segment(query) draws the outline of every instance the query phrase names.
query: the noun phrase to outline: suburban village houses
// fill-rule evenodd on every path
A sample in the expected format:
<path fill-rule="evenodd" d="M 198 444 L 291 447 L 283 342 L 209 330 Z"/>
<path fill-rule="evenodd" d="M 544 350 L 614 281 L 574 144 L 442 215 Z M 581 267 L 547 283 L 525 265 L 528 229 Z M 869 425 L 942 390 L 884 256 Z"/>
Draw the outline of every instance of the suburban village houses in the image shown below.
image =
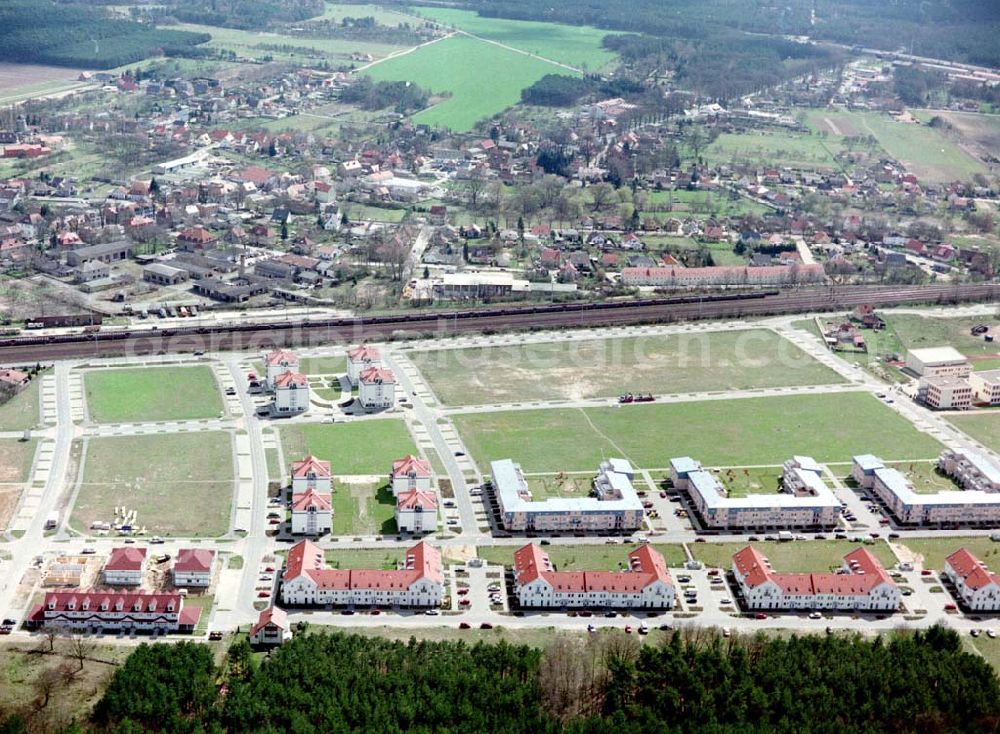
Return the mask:
<path fill-rule="evenodd" d="M 141 585 L 146 564 L 147 549 L 133 546 L 125 546 L 113 549 L 103 569 L 104 583 L 109 586 L 136 586 Z"/>
<path fill-rule="evenodd" d="M 302 460 L 293 462 L 291 470 L 292 478 L 292 534 L 316 536 L 330 531 L 332 527 L 333 512 L 332 505 L 332 476 L 330 462 L 320 460 L 313 456 L 308 456 Z"/>
<path fill-rule="evenodd" d="M 179 550 L 172 569 L 173 585 L 179 587 L 191 587 L 208 588 L 211 583 L 216 554 L 214 550 L 202 549 L 192 549 L 188 548 Z"/>
<path fill-rule="evenodd" d="M 285 611 L 279 607 L 271 606 L 261 611 L 257 621 L 252 627 L 249 634 L 249 645 L 256 647 L 270 647 L 280 645 L 292 639 L 292 630 Z"/>
<path fill-rule="evenodd" d="M 946 557 L 943 570 L 943 574 L 955 588 L 964 606 L 973 611 L 1000 611 L 1000 576 L 988 570 L 978 558 L 964 547 Z"/>
<path fill-rule="evenodd" d="M 185 608 L 183 595 L 177 593 L 107 592 L 91 590 L 76 592 L 47 592 L 42 604 L 36 605 L 25 620 L 29 629 L 52 627 L 83 632 L 101 632 L 134 631 L 148 633 L 192 632 L 200 619 L 202 609 L 195 607 Z"/>

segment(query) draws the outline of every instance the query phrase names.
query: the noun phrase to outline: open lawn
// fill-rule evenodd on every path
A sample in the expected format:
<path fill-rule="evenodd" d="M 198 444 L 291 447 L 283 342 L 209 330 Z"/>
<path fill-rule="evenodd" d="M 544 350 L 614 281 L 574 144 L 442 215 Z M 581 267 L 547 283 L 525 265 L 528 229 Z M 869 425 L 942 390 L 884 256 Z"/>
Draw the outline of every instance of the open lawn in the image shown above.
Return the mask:
<path fill-rule="evenodd" d="M 374 549 L 326 549 L 325 554 L 326 560 L 330 567 L 344 569 L 381 569 L 392 570 L 397 568 L 397 563 L 405 560 L 407 548 L 398 548 Z M 447 553 L 447 548 L 442 548 L 442 555 L 445 566 L 450 562 L 461 559 L 450 559 Z"/>
<path fill-rule="evenodd" d="M 943 183 L 957 179 L 968 180 L 975 173 L 985 173 L 986 169 L 979 161 L 964 151 L 941 131 L 922 124 L 896 121 L 886 113 L 815 110 L 808 114 L 808 122 L 815 130 L 824 130 L 833 133 L 828 140 L 837 140 L 842 135 L 874 136 L 882 148 L 901 163 L 910 172 L 927 181 Z"/>
<path fill-rule="evenodd" d="M 960 415 L 949 415 L 947 419 L 960 430 L 972 437 L 993 451 L 1000 451 L 1000 412 L 990 410 Z"/>
<path fill-rule="evenodd" d="M 1000 320 L 988 317 L 968 317 L 950 318 L 928 317 L 912 314 L 903 314 L 889 313 L 886 318 L 888 329 L 894 333 L 903 347 L 910 349 L 949 345 L 970 356 L 985 355 L 995 355 L 1000 353 L 1000 344 L 987 342 L 981 337 L 975 337 L 970 334 L 971 327 L 982 324 L 994 329 L 994 333 L 1000 337 Z"/>
<path fill-rule="evenodd" d="M 392 461 L 408 454 L 417 454 L 417 449 L 402 419 L 375 419 L 336 424 L 303 423 L 283 426 L 279 429 L 286 465 L 309 454 L 331 462 L 334 476 L 369 475 L 388 475 Z"/>
<path fill-rule="evenodd" d="M 990 638 L 986 636 L 981 636 L 977 638 L 972 638 L 967 636 L 963 636 L 963 644 L 969 649 L 979 653 L 994 669 L 994 671 L 1000 676 L 1000 638 Z"/>
<path fill-rule="evenodd" d="M 14 431 L 33 428 L 40 424 L 40 388 L 42 376 L 38 374 L 31 383 L 5 403 L 0 406 L 0 431 Z"/>
<path fill-rule="evenodd" d="M 739 216 L 749 214 L 765 214 L 768 208 L 748 198 L 725 191 L 689 191 L 681 188 L 680 190 L 648 191 L 648 204 L 643 209 L 644 215 L 662 218 L 680 213 L 701 214 L 707 216 Z"/>
<path fill-rule="evenodd" d="M 747 468 L 733 467 L 722 470 L 718 476 L 725 486 L 730 497 L 744 497 L 751 494 L 774 494 L 780 491 L 782 471 L 781 467 L 751 467 Z"/>
<path fill-rule="evenodd" d="M 331 20 L 342 21 L 345 17 L 356 18 L 373 18 L 376 24 L 389 27 L 397 27 L 403 23 L 414 24 L 414 18 L 378 5 L 366 4 L 326 3 L 324 13 L 315 20 Z"/>
<path fill-rule="evenodd" d="M 548 498 L 571 497 L 589 497 L 592 491 L 593 479 L 593 473 L 570 475 L 563 474 L 535 475 L 526 478 L 534 500 L 540 500 Z"/>
<path fill-rule="evenodd" d="M 27 481 L 37 445 L 37 440 L 23 441 L 15 439 L 0 439 L 0 484 L 11 483 L 22 483 Z"/>
<path fill-rule="evenodd" d="M 948 491 L 960 491 L 961 487 L 952 479 L 939 471 L 935 460 L 925 462 L 910 462 L 894 463 L 890 465 L 901 472 L 911 481 L 916 492 L 930 494 Z"/>
<path fill-rule="evenodd" d="M 188 420 L 217 417 L 223 409 L 222 397 L 211 369 L 206 366 L 192 367 L 157 367 L 126 369 L 107 369 L 87 371 L 83 376 L 88 410 L 92 420 L 101 423 L 182 420 Z"/>
<path fill-rule="evenodd" d="M 754 544 L 770 561 L 775 571 L 792 573 L 813 572 L 825 572 L 840 566 L 845 555 L 859 547 L 858 543 L 837 540 L 811 541 L 778 542 L 766 541 Z M 721 543 L 709 542 L 691 544 L 689 548 L 696 559 L 702 561 L 706 566 L 728 569 L 732 566 L 732 555 L 748 545 L 747 543 Z M 890 547 L 884 542 L 880 541 L 866 546 L 887 569 L 895 566 L 897 560 Z"/>
<path fill-rule="evenodd" d="M 912 552 L 923 557 L 923 567 L 938 570 L 943 568 L 945 558 L 956 550 L 964 547 L 975 555 L 983 562 L 987 564 L 994 573 L 1000 571 L 1000 544 L 990 540 L 988 536 L 970 536 L 964 537 L 916 538 L 906 538 L 896 542 L 908 548 Z"/>
<path fill-rule="evenodd" d="M 327 375 L 338 376 L 346 373 L 346 357 L 305 357 L 300 359 L 300 364 L 299 368 L 302 373 L 308 375 Z"/>
<path fill-rule="evenodd" d="M 489 461 L 512 457 L 526 472 L 593 471 L 606 457 L 623 456 L 639 468 L 667 468 L 670 457 L 692 456 L 707 466 L 756 466 L 781 464 L 793 454 L 809 455 L 821 462 L 849 462 L 853 454 L 872 453 L 886 460 L 930 459 L 938 455 L 941 445 L 868 394 L 859 392 L 673 403 L 601 408 L 509 411 L 453 415 L 454 422 L 481 470 L 489 471 Z"/>
<path fill-rule="evenodd" d="M 376 80 L 410 81 L 437 94 L 450 93 L 450 97 L 414 115 L 414 122 L 449 128 L 457 132 L 470 131 L 478 120 L 490 117 L 519 102 L 521 91 L 548 73 L 575 74 L 554 64 L 466 36 L 454 36 L 370 67 L 364 72 Z"/>
<path fill-rule="evenodd" d="M 627 567 L 628 554 L 639 545 L 619 545 L 590 544 L 584 545 L 558 545 L 544 546 L 544 550 L 557 570 L 594 570 L 617 571 Z M 512 565 L 514 552 L 519 546 L 478 546 L 478 555 L 489 563 L 508 566 Z M 653 544 L 654 548 L 662 554 L 669 567 L 682 567 L 686 559 L 682 544 Z"/>
<path fill-rule="evenodd" d="M 625 392 L 658 394 L 838 383 L 843 379 L 776 333 L 765 330 L 746 330 L 598 340 L 577 340 L 455 350 L 412 352 L 410 356 L 442 402 L 452 405 L 506 403 L 533 400 L 579 399 L 616 396 Z"/>
<path fill-rule="evenodd" d="M 223 534 L 229 527 L 234 475 L 231 436 L 223 431 L 164 435 L 93 438 L 89 440 L 84 458 L 83 476 L 70 521 L 77 531 L 87 532 L 94 521 L 113 522 L 116 505 L 138 512 L 137 525 L 145 528 L 150 535 L 214 537 Z"/>
<path fill-rule="evenodd" d="M 842 143 L 834 137 L 823 138 L 815 134 L 783 132 L 779 133 L 723 133 L 704 152 L 704 157 L 709 164 L 730 163 L 737 161 L 749 161 L 780 166 L 792 166 L 815 169 L 834 169 L 838 167 L 833 157 L 843 149 Z"/>
<path fill-rule="evenodd" d="M 397 530 L 394 514 L 395 503 L 390 486 L 386 484 L 378 485 L 370 483 L 347 483 L 336 481 L 333 490 L 333 505 L 334 513 L 332 534 L 340 536 L 375 535 L 395 534 Z"/>
<path fill-rule="evenodd" d="M 476 36 L 586 71 L 595 72 L 614 61 L 617 55 L 603 47 L 602 42 L 608 31 L 590 27 L 479 16 L 476 12 L 450 8 L 421 7 L 416 10 L 421 15 Z M 554 69 L 552 73 L 561 73 L 565 72 Z"/>

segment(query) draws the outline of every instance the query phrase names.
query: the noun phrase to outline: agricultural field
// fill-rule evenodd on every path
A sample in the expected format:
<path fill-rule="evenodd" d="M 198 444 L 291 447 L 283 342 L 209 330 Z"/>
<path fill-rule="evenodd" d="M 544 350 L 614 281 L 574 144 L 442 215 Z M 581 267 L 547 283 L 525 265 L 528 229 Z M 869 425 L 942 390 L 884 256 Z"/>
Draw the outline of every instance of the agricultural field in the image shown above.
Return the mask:
<path fill-rule="evenodd" d="M 514 20 L 479 16 L 476 12 L 451 8 L 421 7 L 415 10 L 423 16 L 478 37 L 569 66 L 581 71 L 597 72 L 615 61 L 617 55 L 604 48 L 602 42 L 608 31 L 591 27 L 566 25 L 543 22 Z M 552 73 L 562 73 L 555 69 Z"/>
<path fill-rule="evenodd" d="M 640 546 L 637 545 L 606 545 L 602 544 L 570 545 L 558 544 L 543 548 L 557 570 L 594 570 L 615 571 L 627 568 L 628 553 Z M 478 546 L 478 556 L 491 564 L 510 566 L 513 562 L 513 555 L 518 546 Z M 662 554 L 669 567 L 681 567 L 687 559 L 681 544 L 652 544 L 652 547 Z"/>
<path fill-rule="evenodd" d="M 690 456 L 709 466 L 778 466 L 794 454 L 813 456 L 818 462 L 850 462 L 852 455 L 871 452 L 887 461 L 930 459 L 937 457 L 942 446 L 871 396 L 861 392 L 655 404 L 599 408 L 506 411 L 452 415 L 452 419 L 481 470 L 489 471 L 489 461 L 511 457 L 528 473 L 591 472 L 607 457 L 621 456 L 643 469 L 665 469 L 671 457 Z"/>
<path fill-rule="evenodd" d="M 0 431 L 15 431 L 33 428 L 40 424 L 40 389 L 42 374 L 39 374 L 22 390 L 8 401 L 0 406 Z"/>
<path fill-rule="evenodd" d="M 334 476 L 379 476 L 388 475 L 392 461 L 408 454 L 418 454 L 417 449 L 402 419 L 371 419 L 338 424 L 305 423 L 281 426 L 280 437 L 286 464 L 311 454 L 320 459 L 330 461 Z"/>
<path fill-rule="evenodd" d="M 333 489 L 332 500 L 334 513 L 332 535 L 339 536 L 378 535 L 396 534 L 397 530 L 394 513 L 395 503 L 390 486 L 386 484 L 363 483 L 348 483 L 336 481 Z"/>
<path fill-rule="evenodd" d="M 94 521 L 111 522 L 114 518 L 114 507 L 121 506 L 138 511 L 137 524 L 151 535 L 213 537 L 221 535 L 229 528 L 234 478 L 232 439 L 229 434 L 217 430 L 197 433 L 90 438 L 86 446 L 79 492 L 71 516 L 71 525 L 80 532 L 87 532 Z"/>
<path fill-rule="evenodd" d="M 301 61 L 308 58 L 332 60 L 328 57 L 337 57 L 343 60 L 349 60 L 352 53 L 369 53 L 375 58 L 383 58 L 404 48 L 399 46 L 373 42 L 338 39 L 309 38 L 266 32 L 258 32 L 185 23 L 171 25 L 172 29 L 210 34 L 211 40 L 206 46 L 233 52 L 240 56 L 260 59 L 268 55 L 279 61 Z M 275 46 L 294 47 L 295 51 L 269 49 L 264 46 Z"/>
<path fill-rule="evenodd" d="M 832 384 L 844 381 L 835 372 L 815 361 L 787 340 L 768 330 L 753 330 L 680 334 L 667 336 L 593 340 L 577 340 L 455 350 L 411 352 L 409 356 L 428 381 L 440 401 L 450 405 L 506 403 L 534 400 L 573 400 L 616 396 L 624 392 L 685 393 L 784 386 Z"/>
<path fill-rule="evenodd" d="M 986 536 L 972 536 L 968 537 L 908 538 L 896 542 L 900 545 L 905 546 L 909 551 L 922 557 L 922 563 L 925 568 L 939 570 L 943 568 L 945 558 L 958 549 L 964 547 L 975 555 L 995 572 L 1000 571 L 1000 544 L 992 541 Z"/>
<path fill-rule="evenodd" d="M 815 169 L 834 169 L 838 166 L 833 157 L 843 150 L 842 141 L 832 137 L 823 138 L 817 135 L 787 132 L 783 133 L 724 133 L 705 149 L 704 158 L 709 165 L 745 160 L 760 162 L 769 162 L 776 166 L 792 166 Z"/>
<path fill-rule="evenodd" d="M 414 51 L 368 67 L 364 73 L 379 81 L 410 81 L 437 94 L 450 94 L 450 96 L 413 116 L 413 122 L 448 128 L 457 132 L 470 131 L 478 121 L 498 113 L 519 102 L 521 91 L 549 73 L 573 73 L 554 64 L 467 36 L 453 36 L 424 46 Z"/>
<path fill-rule="evenodd" d="M 828 141 L 836 140 L 840 136 L 873 136 L 884 150 L 920 179 L 938 183 L 949 182 L 956 179 L 969 180 L 974 173 L 985 173 L 986 169 L 979 161 L 938 130 L 922 124 L 896 121 L 887 114 L 864 112 L 813 110 L 807 117 L 809 125 L 818 131 L 824 131 L 832 134 Z"/>
<path fill-rule="evenodd" d="M 961 415 L 949 415 L 947 419 L 961 431 L 967 434 L 988 448 L 994 451 L 1000 451 L 1000 412 L 989 410 L 991 411 L 974 412 Z"/>
<path fill-rule="evenodd" d="M 770 561 L 775 571 L 792 573 L 825 572 L 841 566 L 845 555 L 861 545 L 844 540 L 781 542 L 768 541 L 754 544 Z M 728 543 L 695 543 L 689 546 L 693 556 L 707 566 L 728 569 L 732 564 L 732 556 L 749 544 L 740 542 Z M 897 559 L 887 543 L 879 541 L 865 546 L 887 569 L 896 565 Z"/>
<path fill-rule="evenodd" d="M 191 420 L 217 417 L 223 409 L 222 397 L 211 368 L 204 366 L 192 367 L 156 367 L 125 369 L 118 368 L 86 371 L 84 375 L 84 382 L 88 412 L 92 420 L 101 423 L 183 420 Z"/>
<path fill-rule="evenodd" d="M 372 17 L 377 25 L 389 27 L 397 27 L 405 23 L 413 25 L 417 22 L 413 17 L 378 5 L 370 4 L 350 4 L 326 3 L 323 14 L 312 20 L 329 20 L 342 21 L 345 17 L 358 18 Z"/>

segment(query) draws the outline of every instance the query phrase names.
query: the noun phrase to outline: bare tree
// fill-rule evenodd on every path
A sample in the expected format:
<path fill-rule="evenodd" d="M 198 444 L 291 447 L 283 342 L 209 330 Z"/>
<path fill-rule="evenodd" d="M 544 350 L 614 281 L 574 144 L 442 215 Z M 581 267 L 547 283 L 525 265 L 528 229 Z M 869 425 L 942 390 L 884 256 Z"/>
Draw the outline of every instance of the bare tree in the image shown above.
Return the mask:
<path fill-rule="evenodd" d="M 590 187 L 590 193 L 592 204 L 592 211 L 596 212 L 602 210 L 611 203 L 615 196 L 615 190 L 609 183 L 601 182 Z"/>
<path fill-rule="evenodd" d="M 35 706 L 37 710 L 41 710 L 48 706 L 49 703 L 56 691 L 63 686 L 63 677 L 57 668 L 53 667 L 42 670 L 35 679 L 33 685 L 36 695 Z"/>
<path fill-rule="evenodd" d="M 488 183 L 485 171 L 482 168 L 478 167 L 471 171 L 469 178 L 466 182 L 465 187 L 468 194 L 470 207 L 474 210 L 478 208 L 480 198 L 486 188 Z"/>
<path fill-rule="evenodd" d="M 70 637 L 69 644 L 69 654 L 78 662 L 78 671 L 82 671 L 86 660 L 90 658 L 97 646 L 89 639 L 79 634 L 75 634 Z"/>

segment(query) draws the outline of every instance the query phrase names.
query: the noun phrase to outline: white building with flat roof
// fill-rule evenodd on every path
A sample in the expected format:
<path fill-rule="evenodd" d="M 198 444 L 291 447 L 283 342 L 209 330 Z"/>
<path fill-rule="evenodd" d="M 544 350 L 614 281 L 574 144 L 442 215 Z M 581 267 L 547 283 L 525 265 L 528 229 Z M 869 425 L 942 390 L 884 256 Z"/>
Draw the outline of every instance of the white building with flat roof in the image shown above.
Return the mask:
<path fill-rule="evenodd" d="M 946 374 L 940 375 L 925 376 L 920 379 L 918 387 L 918 398 L 931 408 L 937 410 L 967 410 L 972 407 L 973 389 L 970 382 L 960 377 Z"/>
<path fill-rule="evenodd" d="M 984 403 L 991 406 L 1000 404 L 1000 370 L 984 370 L 982 371 L 972 371 L 969 375 L 969 384 L 972 389 L 974 398 L 977 402 Z"/>
<path fill-rule="evenodd" d="M 899 523 L 907 525 L 961 525 L 987 527 L 1000 526 L 1000 492 L 990 489 L 1000 477 L 1000 467 L 982 455 L 945 451 L 937 464 L 942 471 L 954 477 L 965 489 L 932 493 L 919 493 L 903 473 L 871 455 L 853 456 L 852 476 L 861 487 L 868 489 L 886 506 Z"/>
<path fill-rule="evenodd" d="M 971 371 L 971 366 L 966 356 L 950 346 L 915 349 L 907 351 L 906 365 L 907 369 L 920 377 L 943 375 L 950 375 L 958 377 L 967 377 Z"/>
<path fill-rule="evenodd" d="M 596 532 L 621 531 L 633 531 L 643 526 L 645 511 L 627 474 L 613 471 L 610 462 L 603 464 L 595 481 L 595 497 L 577 497 L 534 499 L 520 466 L 509 459 L 491 462 L 492 483 L 500 511 L 501 521 L 505 529 L 517 531 Z"/>
<path fill-rule="evenodd" d="M 671 459 L 670 475 L 676 489 L 687 492 L 705 529 L 726 529 L 832 527 L 836 525 L 842 505 L 822 478 L 823 468 L 810 457 L 797 456 L 785 462 L 782 480 L 782 491 L 769 494 L 751 494 L 744 497 L 730 497 L 726 487 L 713 472 L 705 470 L 700 463 L 688 456 Z"/>

